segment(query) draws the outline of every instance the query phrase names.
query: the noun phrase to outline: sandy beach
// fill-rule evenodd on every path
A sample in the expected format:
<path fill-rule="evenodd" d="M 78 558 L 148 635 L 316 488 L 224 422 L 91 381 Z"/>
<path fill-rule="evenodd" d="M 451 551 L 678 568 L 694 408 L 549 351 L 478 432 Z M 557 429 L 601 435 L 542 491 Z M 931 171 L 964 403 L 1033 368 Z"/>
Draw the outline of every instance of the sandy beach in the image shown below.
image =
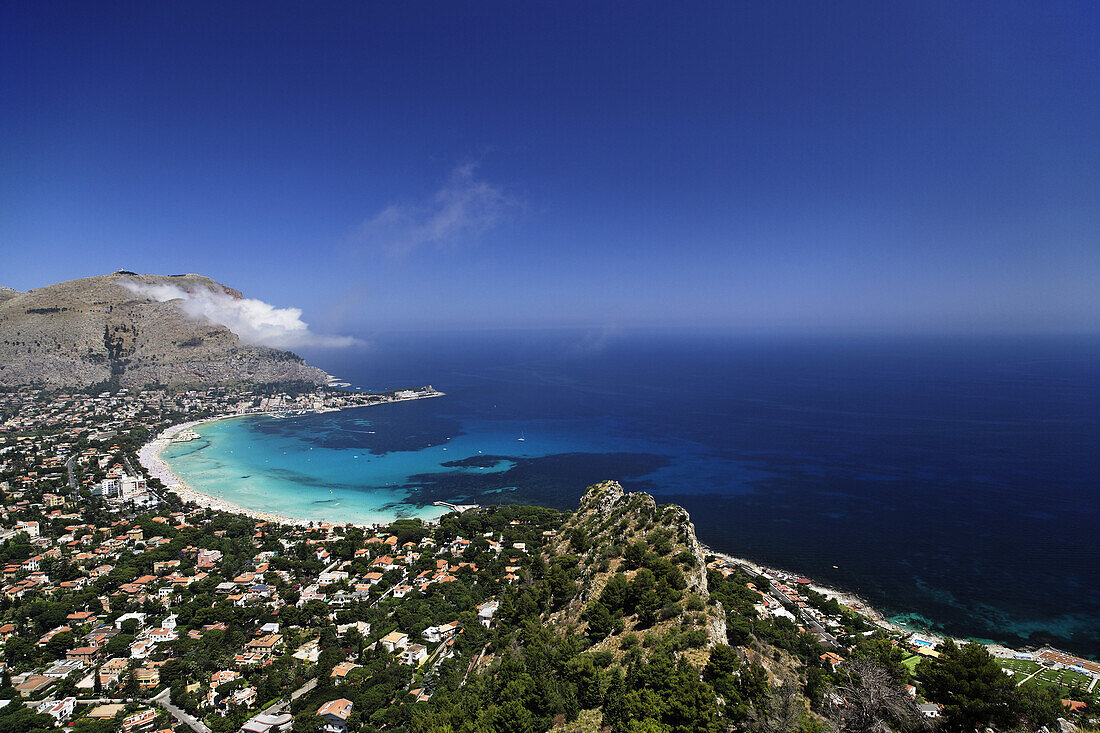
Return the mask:
<path fill-rule="evenodd" d="M 376 528 L 383 525 L 296 518 L 265 511 L 247 508 L 212 495 L 198 491 L 172 472 L 160 454 L 172 441 L 174 435 L 197 426 L 230 419 L 267 415 L 280 414 L 286 410 L 273 410 L 262 412 L 251 412 L 244 414 L 231 414 L 190 421 L 172 426 L 163 431 L 153 440 L 142 446 L 138 453 L 139 462 L 148 472 L 150 477 L 159 479 L 169 491 L 175 492 L 184 502 L 193 503 L 205 508 L 244 515 L 258 520 L 304 527 L 326 523 L 367 528 Z M 431 394 L 416 397 L 392 400 L 396 402 L 443 396 L 443 392 L 436 391 Z M 368 405 L 353 405 L 337 408 L 328 408 L 324 411 L 337 411 L 372 406 Z"/>
<path fill-rule="evenodd" d="M 247 415 L 227 415 L 182 423 L 166 429 L 152 441 L 142 446 L 138 453 L 139 462 L 148 472 L 150 477 L 159 479 L 169 491 L 176 493 L 185 502 L 190 502 L 205 508 L 241 514 L 259 520 L 307 527 L 312 522 L 262 511 L 246 508 L 219 498 L 197 491 L 173 473 L 160 455 L 161 451 L 170 444 L 173 437 L 178 433 L 196 426 L 217 421 L 266 413 L 251 413 Z"/>

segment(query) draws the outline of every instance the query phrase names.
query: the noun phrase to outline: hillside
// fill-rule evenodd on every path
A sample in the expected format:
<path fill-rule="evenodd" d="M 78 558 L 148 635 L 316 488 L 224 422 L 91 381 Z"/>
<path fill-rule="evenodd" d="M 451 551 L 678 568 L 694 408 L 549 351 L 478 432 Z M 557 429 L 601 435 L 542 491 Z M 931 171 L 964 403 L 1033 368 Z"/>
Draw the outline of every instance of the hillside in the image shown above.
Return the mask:
<path fill-rule="evenodd" d="M 700 649 L 726 642 L 726 620 L 721 603 L 711 602 L 705 556 L 687 512 L 677 505 L 658 506 L 652 496 L 641 492 L 625 493 L 619 482 L 607 481 L 590 487 L 550 548 L 551 586 L 555 565 L 571 577 L 576 594 L 567 598 L 565 592 L 556 592 L 549 620 L 558 623 L 577 623 L 594 643 L 594 650 L 617 652 L 622 633 L 692 634 L 691 647 Z M 705 654 L 696 656 L 695 662 L 705 659 Z M 580 558 L 574 566 L 572 558 Z"/>
<path fill-rule="evenodd" d="M 149 285 L 170 284 L 189 291 L 205 289 L 241 299 L 241 293 L 201 275 L 159 276 L 119 272 L 109 275 L 77 279 L 23 292 L 0 287 L 0 385 L 34 384 L 55 387 L 81 388 L 103 383 L 131 387 L 153 384 L 219 384 L 241 382 L 305 381 L 319 384 L 324 382 L 325 374 L 291 352 L 243 343 L 229 328 L 211 322 L 188 318 L 180 309 L 177 301 L 154 302 L 130 292 L 119 283 L 134 282 Z"/>
<path fill-rule="evenodd" d="M 473 663 L 459 668 L 460 684 L 444 678 L 445 694 L 436 694 L 416 731 L 459 730 L 475 710 L 481 725 L 468 730 L 553 730 L 568 733 L 659 731 L 666 733 L 737 731 L 822 731 L 829 725 L 822 714 L 822 649 L 813 636 L 792 624 L 776 626 L 758 615 L 759 595 L 743 574 L 716 570 L 721 561 L 706 555 L 685 509 L 675 505 L 660 505 L 647 493 L 626 493 L 620 483 L 609 481 L 588 487 L 575 511 L 555 530 L 545 532 L 541 548 L 529 560 L 505 554 L 520 582 L 501 593 L 497 625 Z M 483 524 L 477 513 L 452 520 L 470 533 Z"/>

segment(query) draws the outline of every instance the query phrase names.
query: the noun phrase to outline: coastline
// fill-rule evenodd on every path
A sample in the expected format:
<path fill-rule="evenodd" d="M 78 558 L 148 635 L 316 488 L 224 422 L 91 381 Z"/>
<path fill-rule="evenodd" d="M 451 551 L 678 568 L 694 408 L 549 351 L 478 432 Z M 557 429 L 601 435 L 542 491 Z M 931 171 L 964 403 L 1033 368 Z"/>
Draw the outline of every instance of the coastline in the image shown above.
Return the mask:
<path fill-rule="evenodd" d="M 808 588 L 828 598 L 832 599 L 866 619 L 883 630 L 901 635 L 905 638 L 918 638 L 937 644 L 948 639 L 959 645 L 975 641 L 988 649 L 994 656 L 1010 658 L 1020 651 L 1000 643 L 968 639 L 950 636 L 924 629 L 917 629 L 892 621 L 857 594 L 821 584 L 809 577 L 782 569 L 765 566 L 753 561 L 716 550 L 700 542 L 706 555 L 711 555 L 731 564 L 742 566 L 759 575 L 763 575 L 766 569 L 775 572 L 780 572 L 793 578 L 805 578 L 810 580 Z"/>
<path fill-rule="evenodd" d="M 169 427 L 163 431 L 155 438 L 141 447 L 138 452 L 138 460 L 151 477 L 159 479 L 167 490 L 174 493 L 187 503 L 193 503 L 203 508 L 244 515 L 257 520 L 299 526 L 307 526 L 312 522 L 258 510 L 250 509 L 217 497 L 197 491 L 183 480 L 174 474 L 159 454 L 171 443 L 171 438 L 181 431 L 202 425 L 234 418 L 273 414 L 273 412 L 258 412 L 239 415 L 235 414 L 190 421 Z"/>
<path fill-rule="evenodd" d="M 138 461 L 151 477 L 159 479 L 167 491 L 173 492 L 186 503 L 193 503 L 203 508 L 242 515 L 261 521 L 303 527 L 316 526 L 321 524 L 336 523 L 324 520 L 297 518 L 271 512 L 248 508 L 221 498 L 197 490 L 177 475 L 173 473 L 160 454 L 172 442 L 171 438 L 178 433 L 199 426 L 231 419 L 281 414 L 287 411 L 280 409 L 242 413 L 227 414 L 189 421 L 168 427 L 138 450 Z M 372 404 L 324 408 L 323 412 L 333 412 L 375 406 Z M 390 402 L 426 399 L 446 394 L 438 391 L 421 396 L 395 399 Z M 383 525 L 364 523 L 341 522 L 337 524 L 365 528 L 375 528 Z M 311 414 L 323 410 L 309 410 Z"/>

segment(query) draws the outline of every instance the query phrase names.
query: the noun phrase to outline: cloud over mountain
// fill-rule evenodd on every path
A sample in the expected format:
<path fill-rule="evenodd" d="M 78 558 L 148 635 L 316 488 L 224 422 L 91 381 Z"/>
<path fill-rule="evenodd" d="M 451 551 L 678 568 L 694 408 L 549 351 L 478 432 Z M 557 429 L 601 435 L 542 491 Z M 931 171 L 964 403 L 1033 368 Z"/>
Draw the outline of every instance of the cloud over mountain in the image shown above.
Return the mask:
<path fill-rule="evenodd" d="M 257 299 L 235 297 L 227 293 L 201 288 L 187 290 L 176 285 L 160 283 L 154 284 L 124 281 L 120 285 L 135 294 L 157 302 L 180 301 L 178 305 L 185 315 L 194 320 L 207 320 L 226 327 L 246 343 L 284 349 L 303 347 L 346 347 L 359 342 L 353 337 L 316 334 L 309 330 L 308 324 L 301 320 L 302 310 L 297 308 L 280 308 Z"/>

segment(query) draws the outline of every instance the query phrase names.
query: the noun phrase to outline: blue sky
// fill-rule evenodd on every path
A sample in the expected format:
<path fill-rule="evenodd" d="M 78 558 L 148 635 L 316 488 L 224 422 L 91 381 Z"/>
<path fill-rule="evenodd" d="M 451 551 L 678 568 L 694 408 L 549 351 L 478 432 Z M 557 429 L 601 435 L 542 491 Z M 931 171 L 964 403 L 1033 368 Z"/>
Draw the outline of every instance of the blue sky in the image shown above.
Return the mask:
<path fill-rule="evenodd" d="M 1097 3 L 930 2 L 909 3 L 107 3 L 7 2 L 0 14 L 0 283 L 19 289 L 116 270 L 204 273 L 273 305 L 299 307 L 314 328 L 331 333 L 396 329 L 654 325 L 761 330 L 919 331 L 1096 330 L 1100 313 L 1100 12 Z"/>

